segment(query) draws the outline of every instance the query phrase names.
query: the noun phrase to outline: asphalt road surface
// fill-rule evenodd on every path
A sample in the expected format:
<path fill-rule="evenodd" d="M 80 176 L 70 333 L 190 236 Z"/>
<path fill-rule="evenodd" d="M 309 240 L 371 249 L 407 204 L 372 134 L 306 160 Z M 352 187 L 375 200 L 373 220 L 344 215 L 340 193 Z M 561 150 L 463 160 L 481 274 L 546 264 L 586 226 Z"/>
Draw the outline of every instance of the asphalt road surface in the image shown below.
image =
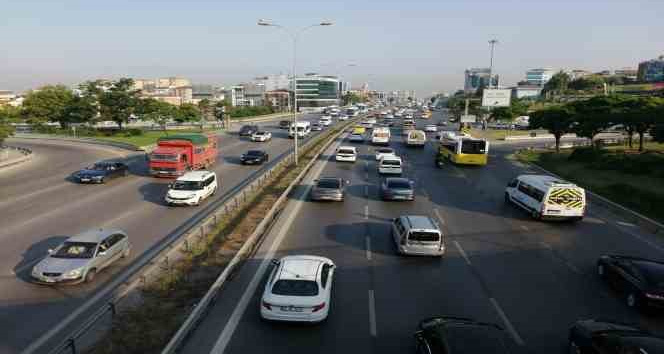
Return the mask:
<path fill-rule="evenodd" d="M 278 129 L 276 121 L 259 123 L 273 133 L 272 141 L 257 144 L 234 134 L 219 135 L 219 155 L 214 169 L 221 181 L 220 193 L 202 203 L 201 207 L 168 207 L 162 202 L 170 179 L 158 179 L 147 176 L 147 163 L 140 155 L 130 163 L 130 177 L 113 180 L 104 185 L 81 185 L 71 182 L 69 175 L 93 162 L 106 159 L 121 159 L 132 153 L 124 150 L 90 144 L 26 139 L 11 139 L 11 144 L 34 149 L 35 157 L 32 161 L 0 171 L 0 273 L 0 347 L 0 353 L 17 353 L 79 306 L 113 276 L 148 249 L 162 240 L 213 200 L 219 198 L 261 167 L 240 165 L 240 154 L 251 148 L 264 148 L 272 160 L 293 147 L 293 140 L 288 138 L 287 131 Z M 68 236 L 91 228 L 110 227 L 123 229 L 128 233 L 132 244 L 132 255 L 128 259 L 119 261 L 99 274 L 92 284 L 50 287 L 33 284 L 28 280 L 32 267 L 47 254 L 47 250 L 61 243 Z M 306 115 L 303 119 L 312 120 L 319 115 Z M 242 124 L 233 124 L 238 129 Z"/>
<path fill-rule="evenodd" d="M 657 315 L 642 314 L 628 309 L 619 295 L 610 290 L 595 274 L 595 262 L 600 254 L 615 253 L 662 258 L 663 242 L 591 204 L 589 215 L 580 223 L 540 222 L 530 219 L 525 212 L 503 203 L 504 186 L 517 174 L 538 172 L 508 158 L 515 145 L 496 144 L 491 148 L 489 165 L 481 167 L 434 166 L 434 145 L 430 141 L 424 149 L 405 148 L 398 129 L 393 129 L 392 146 L 405 161 L 405 176 L 415 180 L 417 193 L 415 202 L 383 202 L 378 195 L 379 177 L 370 144 L 342 143 L 358 146 L 361 158 L 355 163 L 320 162 L 321 176 L 339 176 L 352 182 L 342 203 L 313 203 L 297 193 L 255 255 L 223 290 L 219 299 L 184 347 L 183 353 L 413 353 L 413 334 L 420 319 L 437 315 L 457 315 L 495 323 L 506 329 L 518 353 L 561 353 L 566 351 L 567 330 L 574 321 L 585 318 L 606 318 L 637 323 L 658 333 L 664 333 L 664 322 Z M 326 322 L 315 325 L 297 325 L 260 321 L 259 302 L 263 290 L 268 260 L 290 254 L 313 254 L 331 258 L 337 264 L 330 315 Z M 398 256 L 390 234 L 390 219 L 405 214 L 428 215 L 438 220 L 446 235 L 447 254 L 441 258 Z M 302 184 L 312 184 L 313 175 Z M 441 119 L 437 111 L 432 121 Z M 331 148 L 325 158 L 331 158 Z"/>

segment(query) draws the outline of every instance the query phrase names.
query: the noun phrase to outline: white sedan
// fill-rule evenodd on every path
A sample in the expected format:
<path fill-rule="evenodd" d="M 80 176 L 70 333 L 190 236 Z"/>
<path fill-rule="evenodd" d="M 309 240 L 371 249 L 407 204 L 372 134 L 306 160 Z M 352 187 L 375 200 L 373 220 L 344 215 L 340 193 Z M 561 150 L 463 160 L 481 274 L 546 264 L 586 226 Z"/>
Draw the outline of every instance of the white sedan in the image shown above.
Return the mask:
<path fill-rule="evenodd" d="M 376 149 L 375 154 L 375 160 L 378 161 L 385 156 L 396 156 L 396 153 L 394 149 L 386 147 L 382 148 L 380 148 Z"/>
<path fill-rule="evenodd" d="M 426 132 L 437 132 L 437 126 L 433 124 L 427 124 L 429 125 L 425 125 L 424 130 Z"/>
<path fill-rule="evenodd" d="M 260 312 L 262 319 L 280 321 L 309 322 L 314 323 L 323 321 L 327 318 L 331 302 L 331 290 L 335 265 L 330 259 L 318 256 L 302 255 L 284 256 L 280 261 L 273 261 L 274 265 L 266 285 L 261 299 Z"/>
<path fill-rule="evenodd" d="M 343 114 L 341 115 L 339 115 L 338 120 L 340 121 L 344 121 L 348 120 L 348 116 Z"/>
<path fill-rule="evenodd" d="M 251 140 L 255 142 L 264 142 L 270 140 L 272 137 L 271 132 L 265 131 L 258 131 L 251 135 Z"/>

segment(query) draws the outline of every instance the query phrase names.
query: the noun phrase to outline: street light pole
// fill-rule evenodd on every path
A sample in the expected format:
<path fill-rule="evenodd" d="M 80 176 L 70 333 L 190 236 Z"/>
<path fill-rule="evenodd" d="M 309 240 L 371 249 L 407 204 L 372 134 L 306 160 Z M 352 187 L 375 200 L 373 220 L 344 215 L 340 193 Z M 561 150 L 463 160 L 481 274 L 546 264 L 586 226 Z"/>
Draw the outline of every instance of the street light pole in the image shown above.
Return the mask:
<path fill-rule="evenodd" d="M 297 115 L 297 111 L 298 107 L 297 102 L 297 78 L 296 74 L 297 50 L 297 41 L 300 34 L 310 28 L 321 26 L 330 26 L 334 23 L 327 21 L 325 21 L 302 28 L 294 32 L 291 30 L 285 27 L 267 20 L 259 19 L 257 24 L 260 26 L 268 26 L 280 28 L 286 32 L 291 38 L 293 42 L 292 76 L 294 97 L 293 104 L 293 119 L 292 123 L 294 128 L 294 164 L 298 166 L 298 138 Z"/>
<path fill-rule="evenodd" d="M 489 77 L 489 81 L 488 88 L 491 88 L 492 78 L 493 57 L 494 55 L 494 47 L 498 42 L 498 40 L 494 39 L 492 39 L 488 41 L 488 42 L 490 46 L 490 60 Z"/>

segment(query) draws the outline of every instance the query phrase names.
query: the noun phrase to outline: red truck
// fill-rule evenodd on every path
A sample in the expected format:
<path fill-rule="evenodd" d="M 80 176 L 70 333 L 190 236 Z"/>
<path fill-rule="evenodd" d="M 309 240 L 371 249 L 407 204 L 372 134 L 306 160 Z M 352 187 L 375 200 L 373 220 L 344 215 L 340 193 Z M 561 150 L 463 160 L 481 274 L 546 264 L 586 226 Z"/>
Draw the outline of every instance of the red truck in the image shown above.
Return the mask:
<path fill-rule="evenodd" d="M 191 133 L 187 134 L 176 134 L 159 138 L 157 142 L 157 146 L 152 152 L 149 157 L 149 171 L 152 176 L 161 177 L 175 177 L 183 175 L 188 170 L 204 169 L 214 164 L 218 152 L 217 145 L 217 137 L 213 134 L 204 134 Z"/>

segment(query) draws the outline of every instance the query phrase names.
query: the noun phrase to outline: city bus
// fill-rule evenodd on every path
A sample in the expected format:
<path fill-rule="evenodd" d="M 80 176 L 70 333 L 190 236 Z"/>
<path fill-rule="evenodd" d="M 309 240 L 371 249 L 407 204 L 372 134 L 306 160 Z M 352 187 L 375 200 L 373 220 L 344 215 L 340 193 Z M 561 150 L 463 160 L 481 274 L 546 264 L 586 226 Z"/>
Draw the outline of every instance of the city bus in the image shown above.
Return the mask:
<path fill-rule="evenodd" d="M 486 165 L 488 160 L 489 142 L 485 139 L 474 138 L 466 134 L 460 135 L 453 132 L 448 132 L 441 137 L 439 144 L 439 150 L 436 159 L 436 163 L 439 167 L 446 162 L 462 165 Z"/>

